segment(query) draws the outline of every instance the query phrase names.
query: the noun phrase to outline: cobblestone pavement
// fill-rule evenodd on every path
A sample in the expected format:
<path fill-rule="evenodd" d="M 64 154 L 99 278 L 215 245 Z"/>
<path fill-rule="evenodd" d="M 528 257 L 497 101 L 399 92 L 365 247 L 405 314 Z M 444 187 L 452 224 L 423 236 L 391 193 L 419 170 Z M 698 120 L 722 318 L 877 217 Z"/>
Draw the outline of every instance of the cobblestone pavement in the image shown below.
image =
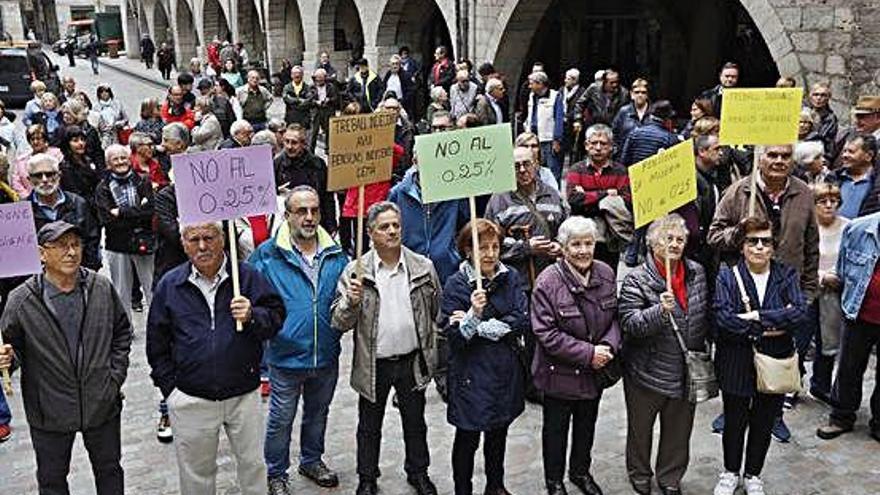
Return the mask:
<path fill-rule="evenodd" d="M 815 428 L 826 420 L 828 407 L 809 398 L 785 416 L 794 436 L 789 444 L 772 444 L 764 474 L 768 495 L 875 495 L 880 493 L 880 444 L 867 436 L 867 399 L 854 432 L 827 443 L 814 436 Z M 135 313 L 135 332 L 128 380 L 124 387 L 126 398 L 123 414 L 123 463 L 129 495 L 171 495 L 179 493 L 174 445 L 160 445 L 155 438 L 158 393 L 151 385 L 144 350 L 144 314 Z M 355 433 L 357 417 L 357 397 L 348 384 L 351 356 L 351 338 L 346 336 L 342 355 L 340 379 L 329 417 L 325 462 L 340 474 L 341 486 L 333 490 L 320 489 L 293 472 L 291 478 L 294 493 L 306 495 L 353 494 L 356 483 L 355 462 Z M 608 495 L 632 493 L 627 482 L 624 459 L 626 421 L 622 387 L 618 385 L 606 392 L 601 406 L 594 449 L 593 474 Z M 537 495 L 544 492 L 540 446 L 541 410 L 530 404 L 525 412 L 511 427 L 507 452 L 507 487 L 516 495 Z M 16 394 L 8 399 L 13 411 L 14 438 L 0 446 L 0 494 L 35 494 L 36 490 L 34 459 L 16 377 Z M 698 407 L 692 440 L 690 468 L 682 484 L 686 494 L 710 494 L 721 465 L 721 436 L 710 433 L 710 421 L 721 411 L 721 401 L 716 399 Z M 432 462 L 430 472 L 443 495 L 452 493 L 450 453 L 454 429 L 447 424 L 443 404 L 432 387 L 428 394 L 427 417 Z M 402 468 L 403 449 L 399 416 L 389 404 L 383 439 L 380 487 L 385 495 L 411 495 Z M 107 69 L 94 78 L 83 62 L 70 72 L 63 60 L 64 73 L 71 72 L 91 95 L 98 81 L 111 81 L 134 119 L 140 98 L 156 94 L 158 87 Z M 95 493 L 86 453 L 79 439 L 75 446 L 70 478 L 71 494 L 80 495 Z M 228 442 L 223 438 L 218 459 L 218 494 L 238 494 Z M 865 385 L 866 399 L 873 389 L 876 362 L 873 358 Z M 478 452 L 475 486 L 483 487 L 482 456 Z M 294 435 L 291 454 L 296 466 L 298 433 Z M 257 414 L 266 415 L 265 403 Z M 578 493 L 576 487 L 570 486 L 571 493 Z"/>

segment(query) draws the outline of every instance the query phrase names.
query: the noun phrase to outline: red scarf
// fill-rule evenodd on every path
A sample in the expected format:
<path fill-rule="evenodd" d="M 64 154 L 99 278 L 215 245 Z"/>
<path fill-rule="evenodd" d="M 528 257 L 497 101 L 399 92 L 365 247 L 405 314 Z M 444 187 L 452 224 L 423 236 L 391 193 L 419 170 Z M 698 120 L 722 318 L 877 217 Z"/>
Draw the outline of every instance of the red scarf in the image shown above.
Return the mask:
<path fill-rule="evenodd" d="M 248 219 L 251 227 L 255 250 L 260 245 L 269 238 L 269 228 L 266 214 L 265 215 L 249 216 Z"/>
<path fill-rule="evenodd" d="M 686 314 L 688 306 L 687 301 L 687 289 L 685 281 L 684 261 L 679 261 L 674 271 L 672 278 L 672 291 L 677 301 Z M 662 258 L 654 257 L 655 266 L 659 273 L 665 284 L 666 274 L 665 263 Z"/>

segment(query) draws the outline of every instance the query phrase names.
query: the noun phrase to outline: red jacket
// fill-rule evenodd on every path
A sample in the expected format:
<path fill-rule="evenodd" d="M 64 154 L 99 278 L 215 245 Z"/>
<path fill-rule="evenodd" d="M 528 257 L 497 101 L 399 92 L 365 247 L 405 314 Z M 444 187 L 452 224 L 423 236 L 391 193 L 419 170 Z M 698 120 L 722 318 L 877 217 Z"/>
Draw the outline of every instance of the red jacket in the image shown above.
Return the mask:
<path fill-rule="evenodd" d="M 169 101 L 166 100 L 161 107 L 161 114 L 163 121 L 167 124 L 175 122 L 180 122 L 187 126 L 187 128 L 191 130 L 195 125 L 195 121 L 194 112 L 190 109 L 184 107 L 183 113 L 178 115 L 172 115 L 169 106 Z"/>
<path fill-rule="evenodd" d="M 150 160 L 146 166 L 142 165 L 136 153 L 132 153 L 130 159 L 131 164 L 136 173 L 144 177 L 148 177 L 155 189 L 159 189 L 169 184 L 171 182 L 162 169 L 161 165 L 155 158 Z"/>
<path fill-rule="evenodd" d="M 215 71 L 219 72 L 221 68 L 220 53 L 219 55 L 220 50 L 219 43 L 211 42 L 207 48 L 207 57 L 208 63 Z"/>
<path fill-rule="evenodd" d="M 366 185 L 364 188 L 364 217 L 371 206 L 376 203 L 386 200 L 390 191 L 391 185 L 391 181 L 385 181 Z M 358 187 L 352 187 L 347 190 L 341 216 L 344 218 L 357 218 L 358 208 Z M 392 162 L 392 169 L 394 169 L 404 155 L 404 150 L 402 146 L 394 143 Z"/>

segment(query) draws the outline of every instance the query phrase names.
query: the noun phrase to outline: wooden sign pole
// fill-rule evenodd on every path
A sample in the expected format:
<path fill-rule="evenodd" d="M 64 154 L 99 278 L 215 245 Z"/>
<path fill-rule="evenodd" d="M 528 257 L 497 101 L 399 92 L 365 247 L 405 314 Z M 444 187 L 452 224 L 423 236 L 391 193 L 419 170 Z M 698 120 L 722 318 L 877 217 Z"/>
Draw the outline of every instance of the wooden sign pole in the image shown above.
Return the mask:
<path fill-rule="evenodd" d="M 472 257 L 476 278 L 476 288 L 479 292 L 483 290 L 482 281 L 482 276 L 480 268 L 479 241 L 475 222 L 477 218 L 475 196 L 468 196 L 471 221 L 472 247 Z"/>
<path fill-rule="evenodd" d="M 237 297 L 240 296 L 240 286 L 238 266 L 238 261 L 237 238 L 234 222 L 232 219 L 227 221 L 229 242 L 229 248 L 231 268 L 231 272 L 233 287 L 233 297 Z M 243 324 L 239 321 L 236 320 L 236 331 L 241 332 L 243 331 Z"/>
<path fill-rule="evenodd" d="M 755 146 L 754 151 L 752 172 L 750 178 L 750 193 L 748 207 L 748 217 L 752 217 L 755 215 L 757 192 L 757 179 L 759 171 L 760 156 L 763 150 L 761 146 Z"/>
<path fill-rule="evenodd" d="M 365 186 L 362 184 L 358 186 L 358 190 L 356 235 L 356 264 L 355 266 L 356 278 L 360 281 L 362 277 L 362 266 L 361 259 L 363 252 L 363 240 L 364 218 L 364 192 Z"/>
<path fill-rule="evenodd" d="M 668 252 L 668 247 L 666 253 L 664 257 L 666 276 L 666 287 L 668 292 L 672 292 L 672 282 L 671 261 Z"/>
<path fill-rule="evenodd" d="M 2 375 L 3 389 L 7 396 L 11 396 L 14 392 L 10 375 L 8 367 L 7 368 L 2 369 Z M 0 334 L 0 346 L 1 348 L 4 344 L 2 337 L 2 334 Z"/>

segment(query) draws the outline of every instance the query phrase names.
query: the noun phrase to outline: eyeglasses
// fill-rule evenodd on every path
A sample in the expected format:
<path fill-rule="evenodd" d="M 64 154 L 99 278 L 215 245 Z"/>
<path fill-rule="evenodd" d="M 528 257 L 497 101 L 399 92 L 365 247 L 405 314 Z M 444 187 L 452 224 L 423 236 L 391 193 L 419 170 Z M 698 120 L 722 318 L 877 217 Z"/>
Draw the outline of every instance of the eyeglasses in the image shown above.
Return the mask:
<path fill-rule="evenodd" d="M 71 250 L 79 250 L 82 246 L 80 239 L 75 239 L 62 244 L 63 243 L 48 243 L 43 247 L 50 249 L 57 250 L 63 252 L 67 252 Z"/>
<path fill-rule="evenodd" d="M 836 198 L 830 197 L 824 197 L 826 198 L 822 198 L 816 199 L 815 203 L 818 205 L 823 205 L 836 206 L 840 204 L 840 200 Z"/>
<path fill-rule="evenodd" d="M 771 247 L 775 244 L 772 237 L 755 236 L 748 236 L 745 240 L 749 247 L 756 247 L 760 243 L 765 247 Z"/>
<path fill-rule="evenodd" d="M 525 161 L 519 161 L 515 162 L 515 169 L 526 168 L 528 168 L 532 167 L 533 163 L 532 161 L 527 160 Z"/>
<path fill-rule="evenodd" d="M 47 171 L 43 172 L 38 172 L 30 173 L 29 176 L 32 179 L 36 180 L 53 179 L 58 176 L 58 172 L 54 171 Z"/>

